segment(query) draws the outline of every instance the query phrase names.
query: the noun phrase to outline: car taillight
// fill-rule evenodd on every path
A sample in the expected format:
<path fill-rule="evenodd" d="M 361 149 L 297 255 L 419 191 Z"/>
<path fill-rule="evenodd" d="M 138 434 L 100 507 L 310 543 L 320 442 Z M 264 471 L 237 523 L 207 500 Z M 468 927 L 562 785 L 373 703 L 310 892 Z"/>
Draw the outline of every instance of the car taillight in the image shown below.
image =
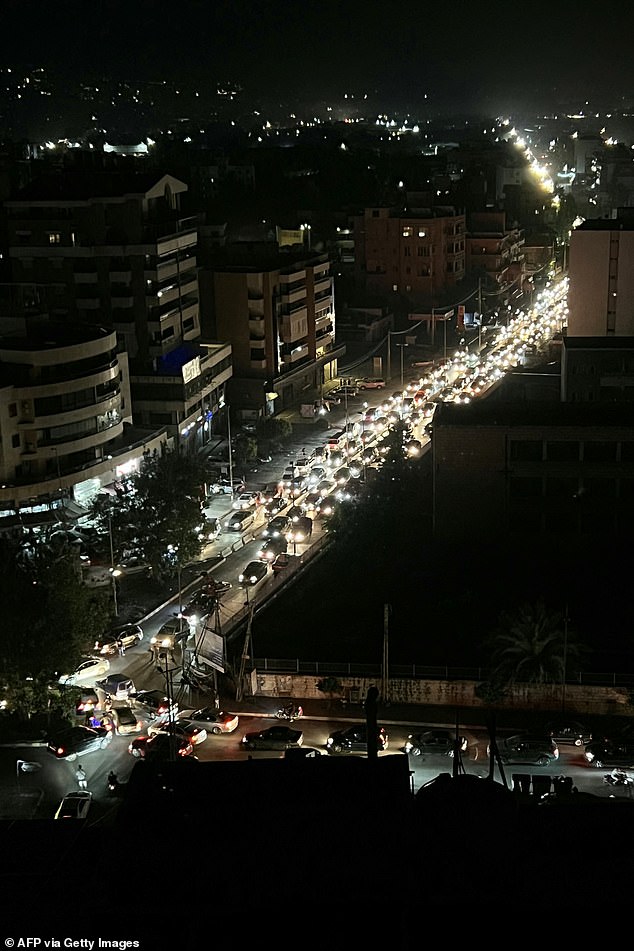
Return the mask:
<path fill-rule="evenodd" d="M 58 747 L 56 751 L 56 754 L 60 756 L 64 754 L 65 750 L 63 747 Z"/>

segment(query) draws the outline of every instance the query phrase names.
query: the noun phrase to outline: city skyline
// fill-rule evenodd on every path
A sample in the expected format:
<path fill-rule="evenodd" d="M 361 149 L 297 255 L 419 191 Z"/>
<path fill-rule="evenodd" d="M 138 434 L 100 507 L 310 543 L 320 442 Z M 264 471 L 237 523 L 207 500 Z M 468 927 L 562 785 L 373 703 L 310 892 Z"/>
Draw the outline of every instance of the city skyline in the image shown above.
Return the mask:
<path fill-rule="evenodd" d="M 80 74 L 116 78 L 193 81 L 224 79 L 242 83 L 247 97 L 317 100 L 330 97 L 356 102 L 392 102 L 395 107 L 449 112 L 499 114 L 511 109 L 555 108 L 564 101 L 599 108 L 604 100 L 627 107 L 634 74 L 623 16 L 623 3 L 607 0 L 598 26 L 575 20 L 573 4 L 532 5 L 530 15 L 517 16 L 497 0 L 480 9 L 463 3 L 447 14 L 447 9 L 397 0 L 377 0 L 291 4 L 266 0 L 215 1 L 184 0 L 176 7 L 161 0 L 104 0 L 90 5 L 71 0 L 53 6 L 42 0 L 9 0 L 3 6 L 3 65 L 40 65 L 77 79 Z"/>

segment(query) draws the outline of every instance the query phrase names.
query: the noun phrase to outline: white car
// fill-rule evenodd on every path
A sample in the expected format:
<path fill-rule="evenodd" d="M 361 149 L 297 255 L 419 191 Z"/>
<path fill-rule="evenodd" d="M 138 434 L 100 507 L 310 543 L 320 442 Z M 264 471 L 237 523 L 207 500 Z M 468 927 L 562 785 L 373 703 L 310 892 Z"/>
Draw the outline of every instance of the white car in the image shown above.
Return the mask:
<path fill-rule="evenodd" d="M 207 730 L 203 725 L 194 722 L 181 716 L 177 720 L 170 722 L 163 722 L 153 723 L 148 726 L 147 732 L 150 737 L 155 735 L 172 733 L 185 738 L 194 746 L 198 745 L 206 740 L 208 736 Z"/>
<path fill-rule="evenodd" d="M 81 790 L 69 793 L 63 798 L 55 814 L 55 819 L 71 818 L 78 819 L 86 819 L 92 802 L 92 792 Z"/>
<path fill-rule="evenodd" d="M 244 511 L 255 507 L 258 501 L 259 493 L 252 491 L 242 493 L 233 501 L 232 506 L 233 508 L 240 511 Z"/>
<path fill-rule="evenodd" d="M 87 685 L 94 686 L 97 680 L 107 674 L 110 669 L 110 663 L 108 659 L 104 657 L 93 657 L 84 659 L 72 673 L 61 675 L 58 679 L 58 683 L 65 686 Z"/>

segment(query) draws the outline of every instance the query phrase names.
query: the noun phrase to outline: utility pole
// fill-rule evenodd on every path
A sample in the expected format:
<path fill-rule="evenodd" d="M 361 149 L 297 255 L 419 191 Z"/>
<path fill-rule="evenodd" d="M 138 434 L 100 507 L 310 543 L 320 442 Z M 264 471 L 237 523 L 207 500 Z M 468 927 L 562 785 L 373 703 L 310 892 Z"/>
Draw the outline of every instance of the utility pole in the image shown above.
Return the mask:
<path fill-rule="evenodd" d="M 478 344 L 478 349 L 480 352 L 482 341 L 482 320 L 483 322 L 482 302 L 481 277 L 478 280 L 478 299 L 479 321 Z"/>
<path fill-rule="evenodd" d="M 255 605 L 252 603 L 249 610 L 249 614 L 241 658 L 236 693 L 236 701 L 242 701 L 244 694 L 244 683 L 246 668 L 246 663 L 249 658 L 249 648 L 252 654 L 252 637 L 251 632 L 254 609 Z M 252 655 L 251 660 L 253 661 Z"/>
<path fill-rule="evenodd" d="M 390 604 L 384 604 L 384 618 L 383 649 L 382 672 L 382 694 L 385 702 L 389 703 L 389 624 Z"/>
<path fill-rule="evenodd" d="M 233 470 L 231 437 L 230 414 L 230 409 L 229 405 L 225 404 L 227 412 L 227 430 L 228 436 L 229 476 L 231 491 L 231 501 L 233 504 L 234 498 Z"/>
<path fill-rule="evenodd" d="M 388 331 L 387 340 L 387 379 L 390 380 L 391 378 L 391 341 L 392 331 Z"/>
<path fill-rule="evenodd" d="M 566 697 L 567 658 L 568 642 L 568 605 L 567 601 L 565 605 L 564 624 L 564 641 L 563 650 L 562 679 L 561 702 L 561 708 L 562 714 L 565 713 Z"/>

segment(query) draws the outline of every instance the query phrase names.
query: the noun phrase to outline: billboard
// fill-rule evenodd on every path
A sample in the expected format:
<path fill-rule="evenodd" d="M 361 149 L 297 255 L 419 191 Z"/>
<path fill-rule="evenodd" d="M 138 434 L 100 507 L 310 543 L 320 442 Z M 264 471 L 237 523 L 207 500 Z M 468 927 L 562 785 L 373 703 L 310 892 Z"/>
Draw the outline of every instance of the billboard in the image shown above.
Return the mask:
<path fill-rule="evenodd" d="M 209 663 L 213 668 L 223 673 L 225 672 L 224 661 L 224 638 L 206 625 L 204 631 L 205 655 L 205 661 Z"/>

